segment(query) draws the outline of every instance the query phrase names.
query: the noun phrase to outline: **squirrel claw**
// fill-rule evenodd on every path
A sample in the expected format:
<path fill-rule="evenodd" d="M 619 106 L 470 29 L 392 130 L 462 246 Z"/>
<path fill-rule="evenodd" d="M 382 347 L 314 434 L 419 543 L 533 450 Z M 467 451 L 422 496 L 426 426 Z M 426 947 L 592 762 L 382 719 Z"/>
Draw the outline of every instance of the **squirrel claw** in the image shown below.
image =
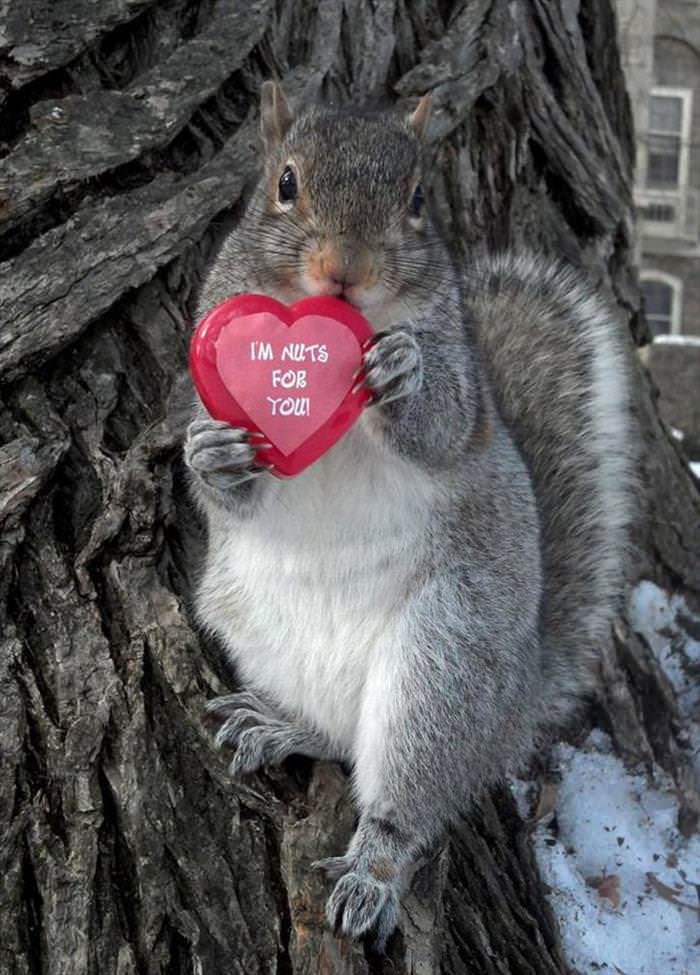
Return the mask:
<path fill-rule="evenodd" d="M 394 330 L 390 329 L 383 329 L 376 332 L 367 339 L 363 344 L 363 351 L 367 351 L 370 349 L 380 341 L 392 334 Z"/>
<path fill-rule="evenodd" d="M 262 431 L 248 431 L 246 437 L 247 441 L 251 447 L 256 450 L 265 449 L 272 449 L 273 445 L 265 440 L 259 440 L 255 438 L 266 436 Z"/>
<path fill-rule="evenodd" d="M 351 390 L 351 394 L 354 395 L 363 389 L 368 388 L 368 382 L 365 376 L 360 382 L 355 383 Z"/>
<path fill-rule="evenodd" d="M 310 869 L 316 871 L 325 873 L 326 876 L 332 879 L 338 879 L 346 873 L 350 871 L 352 865 L 349 859 L 345 856 L 338 856 L 336 857 L 331 857 L 314 861 L 310 865 Z"/>

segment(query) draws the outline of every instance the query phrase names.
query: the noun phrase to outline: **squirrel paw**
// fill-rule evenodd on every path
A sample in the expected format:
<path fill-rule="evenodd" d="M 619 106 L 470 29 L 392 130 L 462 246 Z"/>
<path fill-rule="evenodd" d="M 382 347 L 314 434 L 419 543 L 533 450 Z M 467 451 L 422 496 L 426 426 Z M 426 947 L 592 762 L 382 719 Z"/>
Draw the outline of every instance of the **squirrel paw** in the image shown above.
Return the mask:
<path fill-rule="evenodd" d="M 373 392 L 375 404 L 384 404 L 418 392 L 422 384 L 422 354 L 415 336 L 410 332 L 401 329 L 377 333 L 364 357 L 365 380 L 363 384 Z"/>
<path fill-rule="evenodd" d="M 237 748 L 230 767 L 232 777 L 239 777 L 253 773 L 265 765 L 278 765 L 291 754 L 302 754 L 313 758 L 326 757 L 327 745 L 319 736 L 277 716 L 273 709 L 250 692 L 241 692 L 212 699 L 206 706 L 206 715 L 221 723 L 214 740 L 218 747 L 228 746 Z"/>
<path fill-rule="evenodd" d="M 268 469 L 256 462 L 256 450 L 267 445 L 261 443 L 253 446 L 249 432 L 240 428 L 234 428 L 222 421 L 218 421 L 210 417 L 202 417 L 194 420 L 188 427 L 184 450 L 184 456 L 187 466 L 199 475 L 206 484 L 215 489 L 226 491 L 265 472 Z"/>
<path fill-rule="evenodd" d="M 399 899 L 396 884 L 376 878 L 368 869 L 363 871 L 345 873 L 337 883 L 328 901 L 326 912 L 328 923 L 336 933 L 342 933 L 353 938 L 360 938 L 371 932 L 376 951 L 383 952 L 389 937 L 396 927 L 399 919 Z"/>

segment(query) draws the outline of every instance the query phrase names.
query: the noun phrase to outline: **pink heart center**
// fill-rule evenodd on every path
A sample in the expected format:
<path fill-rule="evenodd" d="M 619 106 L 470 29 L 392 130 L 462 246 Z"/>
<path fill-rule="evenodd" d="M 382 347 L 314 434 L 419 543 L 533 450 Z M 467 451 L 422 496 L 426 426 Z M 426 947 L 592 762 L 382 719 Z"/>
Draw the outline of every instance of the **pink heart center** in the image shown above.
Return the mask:
<path fill-rule="evenodd" d="M 219 374 L 228 391 L 257 426 L 283 454 L 289 455 L 313 434 L 336 410 L 350 390 L 355 374 L 362 363 L 362 351 L 358 339 L 348 327 L 335 319 L 313 314 L 301 317 L 289 326 L 268 311 L 236 318 L 232 326 L 222 328 L 216 340 L 216 363 Z"/>

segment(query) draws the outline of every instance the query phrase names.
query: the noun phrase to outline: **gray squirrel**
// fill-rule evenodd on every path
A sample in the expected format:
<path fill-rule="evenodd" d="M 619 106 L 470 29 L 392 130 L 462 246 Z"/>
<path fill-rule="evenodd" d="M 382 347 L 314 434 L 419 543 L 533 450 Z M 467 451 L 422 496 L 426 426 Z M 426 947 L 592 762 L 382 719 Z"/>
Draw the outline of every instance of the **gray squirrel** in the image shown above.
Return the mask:
<path fill-rule="evenodd" d="M 245 216 L 221 247 L 200 294 L 198 315 L 238 292 L 260 292 L 289 303 L 307 295 L 336 295 L 356 305 L 376 331 L 363 363 L 373 402 L 343 439 L 299 477 L 283 480 L 272 476 L 245 431 L 212 419 L 198 403 L 183 448 L 195 497 L 207 516 L 209 549 L 195 599 L 199 623 L 222 641 L 246 689 L 211 701 L 208 710 L 220 722 L 216 743 L 236 747 L 230 771 L 237 777 L 297 754 L 348 762 L 360 818 L 347 852 L 315 864 L 336 881 L 326 909 L 330 925 L 352 937 L 371 934 L 380 949 L 398 923 L 401 888 L 410 865 L 479 794 L 526 758 L 540 727 L 562 719 L 590 684 L 597 647 L 606 639 L 620 589 L 634 455 L 624 343 L 611 313 L 592 287 L 574 272 L 534 257 L 495 256 L 460 273 L 426 213 L 421 183 L 427 98 L 409 117 L 312 108 L 294 116 L 279 85 L 265 82 L 260 103 L 265 170 Z"/>

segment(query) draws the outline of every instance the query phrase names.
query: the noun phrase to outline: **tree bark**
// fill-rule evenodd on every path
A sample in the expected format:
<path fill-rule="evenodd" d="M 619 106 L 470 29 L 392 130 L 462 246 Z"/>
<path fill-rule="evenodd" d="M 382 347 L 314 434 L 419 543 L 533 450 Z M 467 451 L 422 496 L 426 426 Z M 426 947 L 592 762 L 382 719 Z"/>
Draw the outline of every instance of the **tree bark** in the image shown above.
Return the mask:
<path fill-rule="evenodd" d="M 312 859 L 342 852 L 354 823 L 344 771 L 297 760 L 242 785 L 232 783 L 202 721 L 204 701 L 234 684 L 217 648 L 196 633 L 189 598 L 203 532 L 184 488 L 180 451 L 182 390 L 195 289 L 211 251 L 236 219 L 258 172 L 257 95 L 262 79 L 276 74 L 293 98 L 413 105 L 418 94 L 433 91 L 434 189 L 444 223 L 464 259 L 479 244 L 538 247 L 586 267 L 616 299 L 622 324 L 639 345 L 647 340 L 632 263 L 632 124 L 619 63 L 611 0 L 470 0 L 462 5 L 436 0 L 342 0 L 230 3 L 219 0 L 59 0 L 6 0 L 1 12 L 0 114 L 4 156 L 0 192 L 0 375 L 0 608 L 2 628 L 0 737 L 1 853 L 0 971 L 25 975 L 344 973 L 564 973 L 568 971 L 527 834 L 508 789 L 499 790 L 468 815 L 417 871 L 388 960 L 334 937 L 323 925 L 326 882 L 307 868 Z M 674 776 L 682 798 L 683 828 L 692 829 L 699 813 L 673 697 L 650 651 L 621 618 L 603 658 L 601 691 L 592 712 L 626 760 L 659 763 Z M 638 410 L 644 436 L 643 479 L 650 508 L 636 535 L 637 572 L 700 599 L 700 498 L 681 455 L 657 417 L 653 390 L 640 370 Z"/>

